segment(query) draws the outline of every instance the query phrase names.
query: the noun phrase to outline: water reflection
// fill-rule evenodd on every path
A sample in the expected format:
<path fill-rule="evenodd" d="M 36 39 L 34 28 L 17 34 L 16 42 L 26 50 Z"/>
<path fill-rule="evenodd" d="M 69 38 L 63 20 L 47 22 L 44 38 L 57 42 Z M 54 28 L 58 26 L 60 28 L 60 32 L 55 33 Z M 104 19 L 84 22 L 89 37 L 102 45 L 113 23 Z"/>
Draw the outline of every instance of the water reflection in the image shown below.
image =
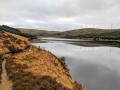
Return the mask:
<path fill-rule="evenodd" d="M 87 90 L 120 90 L 120 57 L 119 52 L 120 54 L 120 48 L 116 47 L 111 47 L 104 45 L 106 46 L 100 44 L 101 47 L 97 47 L 91 46 L 93 47 L 80 46 L 76 45 L 63 41 L 53 41 L 49 40 L 51 41 L 47 43 L 33 43 L 36 45 L 44 47 L 48 50 L 49 50 L 57 56 L 65 56 L 67 60 L 66 62 L 68 65 L 69 70 L 70 68 L 70 73 L 73 79 L 80 83 L 82 83 L 84 87 L 86 87 Z"/>

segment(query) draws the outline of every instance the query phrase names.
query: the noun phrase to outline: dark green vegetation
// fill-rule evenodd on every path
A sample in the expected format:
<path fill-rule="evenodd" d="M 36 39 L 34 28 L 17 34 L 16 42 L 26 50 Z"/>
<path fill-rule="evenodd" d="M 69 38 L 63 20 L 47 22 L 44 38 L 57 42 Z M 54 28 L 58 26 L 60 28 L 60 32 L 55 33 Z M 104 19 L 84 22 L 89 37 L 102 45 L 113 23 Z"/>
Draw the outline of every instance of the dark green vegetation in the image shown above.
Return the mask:
<path fill-rule="evenodd" d="M 120 29 L 104 29 L 90 28 L 83 28 L 83 29 L 69 30 L 70 31 L 59 32 L 48 36 L 59 37 L 65 38 L 78 39 L 87 39 L 94 40 L 98 41 L 103 39 L 106 40 L 120 40 Z"/>
<path fill-rule="evenodd" d="M 64 64 L 66 60 L 64 56 L 63 56 L 59 58 L 60 60 L 60 62 L 61 60 Z"/>
<path fill-rule="evenodd" d="M 31 41 L 31 39 L 35 39 L 36 37 L 37 36 L 26 33 L 22 33 L 20 30 L 10 27 L 6 25 L 1 25 L 0 28 L 0 30 L 4 30 L 8 32 L 12 33 L 26 37 L 30 39 Z"/>
<path fill-rule="evenodd" d="M 78 39 L 89 38 L 87 39 L 92 38 L 94 40 L 98 40 L 98 41 L 102 39 L 113 40 L 120 40 L 120 31 L 116 31 L 112 32 L 107 32 L 103 33 L 89 34 L 83 34 L 75 36 L 66 35 L 64 38 L 74 38 Z"/>
<path fill-rule="evenodd" d="M 69 71 L 68 67 L 67 69 L 66 58 L 63 56 L 58 59 L 62 62 L 66 69 L 67 70 Z"/>
<path fill-rule="evenodd" d="M 51 35 L 49 36 L 59 37 L 72 36 L 76 36 L 80 35 L 91 34 L 104 33 L 112 32 L 116 31 L 120 31 L 120 29 L 104 29 L 90 28 L 84 28 L 82 29 L 70 30 L 62 32 L 59 32 Z"/>

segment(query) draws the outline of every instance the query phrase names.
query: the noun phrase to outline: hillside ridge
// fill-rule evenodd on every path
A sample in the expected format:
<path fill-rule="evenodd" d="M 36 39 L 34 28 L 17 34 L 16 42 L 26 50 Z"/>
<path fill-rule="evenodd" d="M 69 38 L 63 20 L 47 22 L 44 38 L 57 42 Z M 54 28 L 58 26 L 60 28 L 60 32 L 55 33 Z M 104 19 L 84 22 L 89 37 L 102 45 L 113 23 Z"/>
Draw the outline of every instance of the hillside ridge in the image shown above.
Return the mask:
<path fill-rule="evenodd" d="M 33 34 L 31 35 L 36 35 L 45 36 L 51 34 L 59 33 L 61 31 L 51 31 L 43 30 L 33 29 L 21 28 L 15 28 L 17 29 L 24 33 Z"/>

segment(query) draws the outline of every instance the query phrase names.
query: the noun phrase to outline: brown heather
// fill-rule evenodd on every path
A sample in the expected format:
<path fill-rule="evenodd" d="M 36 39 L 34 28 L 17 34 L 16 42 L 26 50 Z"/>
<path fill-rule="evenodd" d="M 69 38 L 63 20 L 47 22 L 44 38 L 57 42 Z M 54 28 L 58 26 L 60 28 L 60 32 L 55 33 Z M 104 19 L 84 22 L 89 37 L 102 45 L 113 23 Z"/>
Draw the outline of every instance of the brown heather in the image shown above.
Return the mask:
<path fill-rule="evenodd" d="M 50 52 L 32 45 L 31 42 L 28 41 L 28 39 L 20 36 L 3 31 L 0 31 L 0 76 L 1 74 L 1 65 L 4 58 L 6 58 L 7 62 L 6 66 L 7 72 L 9 79 L 13 82 L 13 86 L 12 89 L 15 90 L 83 90 L 81 85 L 72 80 L 72 79 L 68 71 L 65 67 L 63 63 L 54 55 Z M 30 47 L 32 47 L 31 51 L 29 51 Z"/>

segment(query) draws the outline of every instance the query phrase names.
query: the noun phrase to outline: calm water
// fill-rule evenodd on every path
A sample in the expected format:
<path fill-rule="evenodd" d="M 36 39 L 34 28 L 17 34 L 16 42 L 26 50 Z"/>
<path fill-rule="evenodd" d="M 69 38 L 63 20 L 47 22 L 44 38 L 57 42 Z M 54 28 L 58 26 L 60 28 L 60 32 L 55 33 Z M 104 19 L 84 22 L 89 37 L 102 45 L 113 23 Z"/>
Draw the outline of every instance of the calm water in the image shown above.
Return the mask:
<path fill-rule="evenodd" d="M 80 83 L 82 83 L 83 87 L 87 89 L 85 90 L 120 90 L 120 52 L 119 43 L 103 42 L 95 42 L 91 41 L 77 40 L 69 39 L 69 40 L 57 38 L 41 38 L 42 41 L 48 41 L 45 43 L 33 43 L 38 46 L 45 47 L 45 49 L 50 51 L 59 57 L 64 56 L 66 57 L 66 62 L 70 71 L 70 73 L 73 79 L 74 80 Z"/>

